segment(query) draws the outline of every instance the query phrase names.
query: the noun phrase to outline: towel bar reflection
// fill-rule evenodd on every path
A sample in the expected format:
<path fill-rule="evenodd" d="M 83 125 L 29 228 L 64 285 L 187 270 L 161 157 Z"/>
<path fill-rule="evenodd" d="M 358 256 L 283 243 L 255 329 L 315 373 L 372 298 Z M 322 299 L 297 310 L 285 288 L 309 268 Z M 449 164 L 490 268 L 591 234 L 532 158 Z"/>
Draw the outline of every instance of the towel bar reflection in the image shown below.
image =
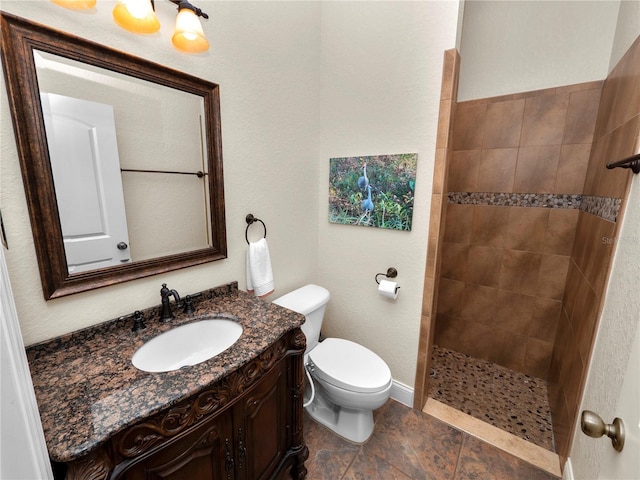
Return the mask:
<path fill-rule="evenodd" d="M 264 237 L 262 238 L 266 238 L 267 234 L 266 226 L 262 220 L 256 217 L 252 214 L 248 214 L 245 219 L 247 224 L 247 225 L 245 233 L 245 238 L 248 245 L 250 243 L 248 239 L 248 232 L 249 228 L 252 224 L 256 222 L 260 222 L 262 224 L 264 231 Z"/>

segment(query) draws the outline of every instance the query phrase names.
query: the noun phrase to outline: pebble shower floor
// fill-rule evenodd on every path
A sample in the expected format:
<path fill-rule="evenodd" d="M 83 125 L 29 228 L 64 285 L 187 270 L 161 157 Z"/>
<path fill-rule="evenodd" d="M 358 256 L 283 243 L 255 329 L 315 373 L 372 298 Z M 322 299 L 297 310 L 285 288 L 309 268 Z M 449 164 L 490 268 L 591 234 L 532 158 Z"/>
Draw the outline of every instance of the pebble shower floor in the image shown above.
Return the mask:
<path fill-rule="evenodd" d="M 434 345 L 432 357 L 429 397 L 546 449 L 555 452 L 551 419 L 546 382 L 541 379 L 523 374 L 484 360 L 479 359 Z"/>

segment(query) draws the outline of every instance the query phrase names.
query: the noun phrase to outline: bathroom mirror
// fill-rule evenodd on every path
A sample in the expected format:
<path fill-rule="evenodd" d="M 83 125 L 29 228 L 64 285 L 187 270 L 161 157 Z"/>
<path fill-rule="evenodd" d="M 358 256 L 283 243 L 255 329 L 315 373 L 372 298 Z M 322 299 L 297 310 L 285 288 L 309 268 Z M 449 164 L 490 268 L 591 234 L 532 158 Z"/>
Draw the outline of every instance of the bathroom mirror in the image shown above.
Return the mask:
<path fill-rule="evenodd" d="M 219 96 L 219 85 L 2 12 L 2 57 L 8 95 L 44 295 L 47 300 L 113 284 L 226 258 L 226 246 Z M 104 242 L 108 242 L 107 253 L 96 253 Z"/>

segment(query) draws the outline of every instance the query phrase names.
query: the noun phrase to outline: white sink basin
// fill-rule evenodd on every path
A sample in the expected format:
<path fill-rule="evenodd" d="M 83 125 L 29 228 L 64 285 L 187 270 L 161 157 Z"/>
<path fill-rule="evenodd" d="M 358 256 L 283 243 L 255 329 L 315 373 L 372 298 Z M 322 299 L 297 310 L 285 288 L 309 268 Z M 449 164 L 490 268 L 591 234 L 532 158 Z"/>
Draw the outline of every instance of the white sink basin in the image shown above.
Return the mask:
<path fill-rule="evenodd" d="M 133 365 L 140 370 L 148 372 L 166 372 L 179 369 L 186 366 L 192 366 L 207 360 L 223 352 L 235 343 L 241 335 L 243 330 L 241 325 L 234 321 L 222 318 L 214 318 L 199 321 L 177 327 L 153 338 L 140 347 L 135 353 L 132 358 Z"/>

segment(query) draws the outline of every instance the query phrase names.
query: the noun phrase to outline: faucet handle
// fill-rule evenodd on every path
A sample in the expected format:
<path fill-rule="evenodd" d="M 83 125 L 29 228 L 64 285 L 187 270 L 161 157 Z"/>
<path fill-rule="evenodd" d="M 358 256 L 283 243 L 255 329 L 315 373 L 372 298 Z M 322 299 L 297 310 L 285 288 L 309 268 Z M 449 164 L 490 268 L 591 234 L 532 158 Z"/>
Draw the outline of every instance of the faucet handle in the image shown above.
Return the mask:
<path fill-rule="evenodd" d="M 183 313 L 188 314 L 192 313 L 196 310 L 195 309 L 193 305 L 193 300 L 201 296 L 203 292 L 199 292 L 199 293 L 191 295 L 186 295 L 184 298 L 184 306 Z"/>
<path fill-rule="evenodd" d="M 119 317 L 119 320 L 125 320 L 133 317 L 134 323 L 132 330 L 133 332 L 137 332 L 146 328 L 146 325 L 144 323 L 144 317 L 142 312 L 137 309 L 134 313 Z"/>
<path fill-rule="evenodd" d="M 137 332 L 146 328 L 146 326 L 144 322 L 144 317 L 141 311 L 138 310 L 133 313 L 134 324 L 132 328 L 132 332 Z"/>

